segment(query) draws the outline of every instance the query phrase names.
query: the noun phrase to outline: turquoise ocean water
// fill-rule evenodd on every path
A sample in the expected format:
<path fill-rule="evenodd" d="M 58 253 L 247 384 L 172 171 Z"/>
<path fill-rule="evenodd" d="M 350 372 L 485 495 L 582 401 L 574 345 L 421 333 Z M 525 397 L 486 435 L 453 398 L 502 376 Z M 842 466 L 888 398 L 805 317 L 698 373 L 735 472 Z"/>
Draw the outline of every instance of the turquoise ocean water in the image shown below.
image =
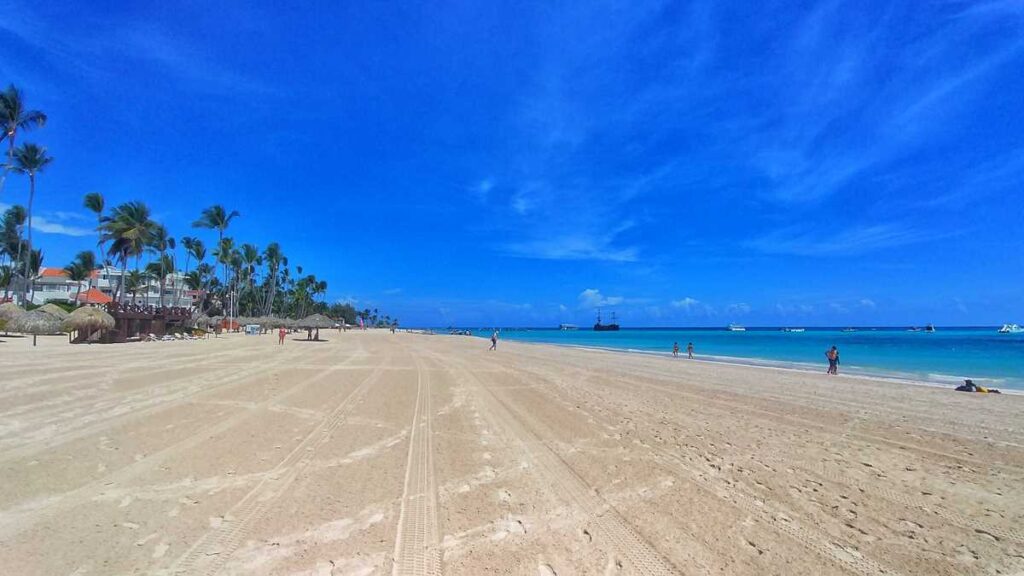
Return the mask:
<path fill-rule="evenodd" d="M 595 332 L 591 330 L 565 331 L 542 329 L 506 329 L 501 331 L 501 339 L 669 354 L 674 342 L 678 342 L 683 356 L 688 342 L 694 342 L 696 356 L 709 359 L 825 371 L 827 363 L 824 354 L 828 346 L 837 345 L 841 355 L 840 372 L 892 377 L 942 384 L 960 383 L 963 378 L 973 378 L 977 384 L 1024 391 L 1024 334 L 999 334 L 996 327 L 970 328 L 938 328 L 935 333 L 915 332 L 892 328 L 862 328 L 854 332 L 844 332 L 839 329 L 808 328 L 804 333 L 784 332 L 777 328 L 748 328 L 746 332 L 732 332 L 722 329 L 623 329 L 617 332 Z M 490 330 L 477 330 L 474 335 L 490 337 Z"/>

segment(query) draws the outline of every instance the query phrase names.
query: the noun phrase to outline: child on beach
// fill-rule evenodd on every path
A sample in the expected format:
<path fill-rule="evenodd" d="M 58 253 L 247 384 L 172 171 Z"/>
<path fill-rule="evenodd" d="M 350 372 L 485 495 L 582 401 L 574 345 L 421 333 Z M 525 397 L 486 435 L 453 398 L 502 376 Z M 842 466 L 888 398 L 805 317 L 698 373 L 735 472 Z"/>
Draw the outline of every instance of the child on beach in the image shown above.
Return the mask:
<path fill-rule="evenodd" d="M 688 357 L 689 359 L 693 359 L 694 346 L 692 342 L 691 342 L 687 344 L 687 349 Z"/>
<path fill-rule="evenodd" d="M 679 349 L 679 347 L 678 342 L 675 342 L 673 346 L 673 350 L 672 351 L 673 357 L 678 357 Z"/>
<path fill-rule="evenodd" d="M 833 375 L 837 375 L 838 371 L 839 358 L 839 354 L 838 350 L 836 346 L 832 346 L 825 354 L 828 360 L 829 364 L 827 374 Z"/>
<path fill-rule="evenodd" d="M 279 345 L 283 345 L 285 340 L 286 335 L 286 331 L 284 327 L 280 327 L 279 330 L 278 337 L 279 335 Z"/>
<path fill-rule="evenodd" d="M 498 333 L 499 332 L 495 331 L 492 333 L 491 340 L 491 345 L 489 349 L 491 351 L 496 351 L 496 346 L 498 338 Z"/>

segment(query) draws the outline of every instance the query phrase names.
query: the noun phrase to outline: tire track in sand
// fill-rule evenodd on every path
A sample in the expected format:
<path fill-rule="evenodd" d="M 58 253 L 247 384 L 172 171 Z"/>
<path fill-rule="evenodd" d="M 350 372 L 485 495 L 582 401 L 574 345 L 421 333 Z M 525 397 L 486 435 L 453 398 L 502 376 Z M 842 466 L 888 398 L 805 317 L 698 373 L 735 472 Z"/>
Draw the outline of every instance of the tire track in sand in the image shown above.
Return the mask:
<path fill-rule="evenodd" d="M 429 372 L 417 357 L 417 399 L 411 428 L 409 452 L 398 528 L 396 536 L 393 567 L 392 576 L 436 576 L 441 574 L 438 535 L 436 484 L 433 463 L 431 390 Z"/>
<path fill-rule="evenodd" d="M 478 398 L 506 433 L 518 443 L 521 450 L 533 462 L 545 481 L 557 491 L 562 498 L 584 512 L 590 524 L 588 531 L 596 538 L 603 539 L 611 545 L 620 558 L 624 559 L 633 573 L 652 576 L 663 576 L 679 574 L 678 570 L 655 549 L 620 516 L 616 509 L 595 492 L 541 437 L 533 432 L 523 423 L 524 415 L 517 416 L 488 386 L 484 385 L 472 371 L 464 367 L 457 367 L 458 375 L 469 382 L 467 386 Z M 459 363 L 449 356 L 438 360 L 445 366 Z"/>
<path fill-rule="evenodd" d="M 682 455 L 645 442 L 640 444 L 649 450 L 655 461 L 685 474 L 686 478 L 694 485 L 747 513 L 811 551 L 849 571 L 864 576 L 892 576 L 899 573 L 863 555 L 858 551 L 806 527 L 783 510 L 776 509 L 769 501 L 748 493 L 735 484 L 707 472 Z M 591 392 L 580 386 L 559 384 L 556 379 L 539 371 L 522 369 L 521 371 L 534 376 L 554 386 L 569 390 L 578 395 L 588 396 Z M 522 379 L 522 375 L 513 369 L 502 367 L 513 378 Z"/>
<path fill-rule="evenodd" d="M 41 507 L 20 511 L 16 508 L 12 511 L 0 511 L 0 539 L 8 539 L 43 520 L 68 511 L 116 485 L 124 485 L 129 481 L 156 468 L 173 456 L 191 450 L 260 413 L 276 403 L 302 391 L 311 385 L 335 373 L 332 367 L 304 381 L 279 391 L 253 406 L 208 426 L 197 429 L 189 436 L 128 465 L 63 494 Z M 276 367 L 279 361 L 265 368 L 269 382 L 276 390 L 280 385 L 280 369 Z M 361 356 L 354 354 L 342 363 L 343 365 Z"/>
<path fill-rule="evenodd" d="M 263 479 L 231 509 L 225 515 L 226 520 L 219 528 L 207 533 L 176 561 L 169 571 L 174 574 L 191 574 L 212 575 L 218 572 L 242 543 L 262 516 L 288 489 L 301 472 L 312 462 L 318 448 L 327 442 L 335 431 L 347 420 L 348 413 L 363 396 L 372 384 L 384 373 L 388 359 L 382 363 L 333 409 L 287 456 L 265 475 Z"/>

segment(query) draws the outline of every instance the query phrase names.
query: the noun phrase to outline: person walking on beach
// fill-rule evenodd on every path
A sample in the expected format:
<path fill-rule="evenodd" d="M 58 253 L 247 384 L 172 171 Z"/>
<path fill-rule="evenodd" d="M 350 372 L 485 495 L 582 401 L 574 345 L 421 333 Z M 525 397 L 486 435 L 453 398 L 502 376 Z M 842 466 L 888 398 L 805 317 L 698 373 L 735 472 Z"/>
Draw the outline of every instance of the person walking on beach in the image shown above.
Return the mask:
<path fill-rule="evenodd" d="M 692 342 L 691 342 L 687 344 L 687 349 L 688 357 L 689 359 L 693 359 L 694 346 Z"/>
<path fill-rule="evenodd" d="M 279 333 L 278 331 L 279 341 L 279 345 L 283 345 L 285 340 L 286 335 L 286 331 L 284 327 L 279 327 Z"/>
<path fill-rule="evenodd" d="M 678 342 L 675 342 L 673 346 L 673 350 L 672 351 L 673 357 L 678 357 L 679 349 L 679 347 Z"/>
<path fill-rule="evenodd" d="M 829 364 L 827 374 L 834 375 L 838 373 L 839 356 L 839 352 L 836 346 L 833 345 L 825 354 L 828 360 Z"/>
<path fill-rule="evenodd" d="M 496 347 L 498 338 L 498 333 L 499 332 L 495 331 L 492 333 L 491 340 L 491 345 L 489 349 L 489 351 L 496 351 Z"/>

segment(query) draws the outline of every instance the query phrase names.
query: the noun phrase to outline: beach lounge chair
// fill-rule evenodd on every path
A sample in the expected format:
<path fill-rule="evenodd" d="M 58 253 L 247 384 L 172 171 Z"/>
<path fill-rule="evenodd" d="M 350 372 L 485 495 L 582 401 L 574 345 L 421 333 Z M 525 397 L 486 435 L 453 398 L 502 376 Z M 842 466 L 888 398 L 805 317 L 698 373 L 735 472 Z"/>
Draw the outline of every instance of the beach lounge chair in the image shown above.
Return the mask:
<path fill-rule="evenodd" d="M 156 342 L 162 340 L 154 334 L 153 333 L 149 333 L 145 340 L 146 341 L 151 341 Z"/>
<path fill-rule="evenodd" d="M 174 341 L 175 339 L 172 335 L 168 334 L 166 334 L 160 339 L 163 341 Z"/>

